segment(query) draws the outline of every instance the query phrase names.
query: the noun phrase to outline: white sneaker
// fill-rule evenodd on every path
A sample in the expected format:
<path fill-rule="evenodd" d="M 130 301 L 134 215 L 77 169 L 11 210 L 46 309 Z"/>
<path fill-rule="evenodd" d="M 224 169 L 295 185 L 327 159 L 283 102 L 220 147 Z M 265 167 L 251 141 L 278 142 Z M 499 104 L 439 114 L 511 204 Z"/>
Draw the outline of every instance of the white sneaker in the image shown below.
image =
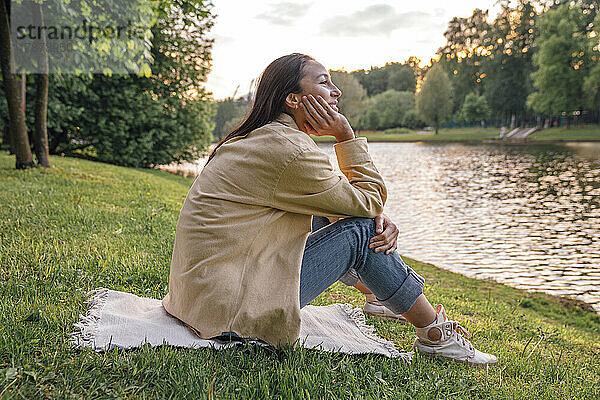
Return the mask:
<path fill-rule="evenodd" d="M 474 348 L 470 341 L 466 339 L 471 337 L 470 333 L 465 329 L 456 321 L 448 320 L 445 312 L 443 306 L 438 304 L 436 307 L 437 316 L 435 321 L 429 326 L 422 328 L 416 328 L 418 336 L 414 343 L 414 347 L 418 352 L 432 356 L 440 356 L 460 362 L 481 366 L 496 364 L 498 360 L 496 356 L 482 352 Z M 438 336 L 441 332 L 441 338 L 437 341 L 432 339 L 431 333 L 438 333 L 434 337 Z M 435 329 L 437 332 L 430 332 Z"/>
<path fill-rule="evenodd" d="M 383 305 L 381 303 L 377 304 L 366 302 L 363 308 L 364 314 L 386 319 L 395 320 L 399 322 L 405 324 L 409 322 L 400 314 L 395 314 L 394 312 Z"/>

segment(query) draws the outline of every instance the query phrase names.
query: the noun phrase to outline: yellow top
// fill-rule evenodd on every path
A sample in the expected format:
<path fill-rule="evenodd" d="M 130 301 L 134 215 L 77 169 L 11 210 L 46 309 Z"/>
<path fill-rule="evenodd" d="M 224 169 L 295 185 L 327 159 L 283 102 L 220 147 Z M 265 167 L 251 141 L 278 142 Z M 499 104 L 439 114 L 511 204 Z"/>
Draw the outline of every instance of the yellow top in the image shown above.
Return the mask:
<path fill-rule="evenodd" d="M 232 138 L 223 144 L 192 185 L 181 210 L 177 226 L 169 279 L 169 292 L 162 302 L 167 312 L 194 328 L 202 338 L 212 338 L 230 330 L 243 337 L 258 338 L 274 345 L 292 343 L 298 339 L 300 323 L 299 290 L 300 269 L 306 240 L 311 230 L 312 215 L 335 217 L 355 216 L 372 218 L 383 212 L 386 195 L 385 185 L 368 152 L 367 138 L 355 138 L 334 145 L 340 168 L 345 177 L 336 171 L 329 158 L 308 135 L 300 131 L 290 115 L 283 113 L 276 120 L 241 137 Z"/>

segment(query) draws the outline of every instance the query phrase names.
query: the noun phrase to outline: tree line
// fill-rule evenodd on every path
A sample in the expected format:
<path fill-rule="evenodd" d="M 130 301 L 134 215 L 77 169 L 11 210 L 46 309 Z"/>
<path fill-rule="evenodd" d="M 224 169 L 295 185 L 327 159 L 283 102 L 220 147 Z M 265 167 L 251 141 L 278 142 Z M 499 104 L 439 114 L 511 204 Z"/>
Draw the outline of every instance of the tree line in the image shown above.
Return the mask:
<path fill-rule="evenodd" d="M 427 66 L 421 66 L 421 60 L 413 56 L 402 62 L 390 62 L 380 67 L 374 66 L 367 70 L 347 71 L 330 71 L 333 82 L 344 92 L 339 101 L 339 108 L 356 129 L 379 130 L 403 127 L 411 129 L 423 128 L 426 124 L 435 126 L 437 132 L 441 124 L 463 125 L 492 123 L 496 126 L 515 127 L 529 125 L 550 126 L 575 120 L 580 123 L 600 123 L 600 19 L 598 11 L 600 6 L 596 0 L 557 1 L 539 1 L 521 0 L 514 2 L 500 1 L 501 11 L 491 23 L 487 11 L 475 9 L 470 17 L 452 17 L 444 34 L 446 42 Z M 213 135 L 219 138 L 241 121 L 249 106 L 249 95 L 238 99 L 230 98 L 218 102 Z"/>
<path fill-rule="evenodd" d="M 567 125 L 574 119 L 581 123 L 585 121 L 598 123 L 600 106 L 600 26 L 599 5 L 596 0 L 554 1 L 537 1 L 519 0 L 514 5 L 509 1 L 501 1 L 501 11 L 492 23 L 487 23 L 488 11 L 476 9 L 468 19 L 455 17 L 451 20 L 445 33 L 447 43 L 438 52 L 439 62 L 449 77 L 453 92 L 452 117 L 462 109 L 468 94 L 481 95 L 489 107 L 489 117 L 498 123 L 513 127 L 519 125 L 546 125 L 564 120 Z"/>

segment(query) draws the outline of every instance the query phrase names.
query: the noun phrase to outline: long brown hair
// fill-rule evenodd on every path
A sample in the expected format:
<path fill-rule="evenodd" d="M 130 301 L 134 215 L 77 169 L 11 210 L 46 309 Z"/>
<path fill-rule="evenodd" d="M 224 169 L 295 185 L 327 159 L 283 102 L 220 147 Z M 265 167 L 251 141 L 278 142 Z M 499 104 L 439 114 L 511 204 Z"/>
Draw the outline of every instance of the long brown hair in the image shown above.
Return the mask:
<path fill-rule="evenodd" d="M 300 82 L 304 75 L 304 65 L 309 61 L 314 59 L 307 55 L 299 53 L 293 53 L 278 58 L 269 64 L 260 76 L 253 104 L 248 114 L 242 122 L 228 134 L 216 144 L 216 146 L 211 153 L 206 164 L 213 158 L 217 150 L 223 143 L 232 138 L 246 135 L 252 131 L 276 119 L 284 110 L 284 103 L 287 96 L 291 93 L 298 93 L 301 91 Z"/>

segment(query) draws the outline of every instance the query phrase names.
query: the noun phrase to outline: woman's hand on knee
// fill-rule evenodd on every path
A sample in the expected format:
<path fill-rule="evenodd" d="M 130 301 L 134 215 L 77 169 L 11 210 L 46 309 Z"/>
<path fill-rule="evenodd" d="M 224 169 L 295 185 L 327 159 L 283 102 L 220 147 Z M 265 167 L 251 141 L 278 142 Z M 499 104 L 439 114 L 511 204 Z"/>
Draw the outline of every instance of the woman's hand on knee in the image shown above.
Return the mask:
<path fill-rule="evenodd" d="M 397 240 L 399 231 L 396 225 L 385 214 L 381 214 L 375 217 L 376 230 L 379 234 L 370 239 L 369 248 L 373 248 L 375 252 L 385 251 L 385 254 L 392 254 L 397 248 Z"/>

